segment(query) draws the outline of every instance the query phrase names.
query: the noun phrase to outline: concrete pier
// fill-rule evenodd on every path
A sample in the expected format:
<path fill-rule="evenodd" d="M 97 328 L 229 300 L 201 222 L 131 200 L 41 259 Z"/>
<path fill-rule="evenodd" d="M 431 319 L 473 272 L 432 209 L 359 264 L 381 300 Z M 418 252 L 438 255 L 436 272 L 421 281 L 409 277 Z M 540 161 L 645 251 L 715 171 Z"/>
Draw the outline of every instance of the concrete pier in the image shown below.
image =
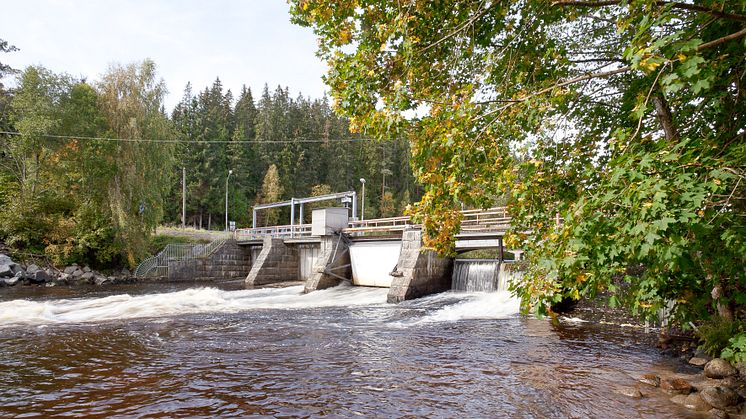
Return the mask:
<path fill-rule="evenodd" d="M 319 257 L 311 275 L 306 282 L 304 290 L 307 293 L 316 290 L 328 288 L 338 285 L 344 280 L 351 279 L 352 275 L 352 271 L 348 245 L 345 239 L 339 235 L 328 235 L 321 237 L 321 247 Z"/>
<path fill-rule="evenodd" d="M 259 255 L 254 262 L 245 280 L 246 285 L 255 286 L 290 281 L 297 281 L 299 274 L 299 260 L 296 247 L 286 246 L 283 239 L 264 237 L 262 249 Z"/>
<path fill-rule="evenodd" d="M 451 280 L 453 268 L 453 258 L 441 258 L 434 252 L 429 250 L 423 251 L 422 246 L 422 232 L 418 230 L 403 231 L 401 252 L 395 271 L 390 274 L 394 277 L 387 297 L 388 303 L 395 303 L 449 290 L 451 285 Z"/>

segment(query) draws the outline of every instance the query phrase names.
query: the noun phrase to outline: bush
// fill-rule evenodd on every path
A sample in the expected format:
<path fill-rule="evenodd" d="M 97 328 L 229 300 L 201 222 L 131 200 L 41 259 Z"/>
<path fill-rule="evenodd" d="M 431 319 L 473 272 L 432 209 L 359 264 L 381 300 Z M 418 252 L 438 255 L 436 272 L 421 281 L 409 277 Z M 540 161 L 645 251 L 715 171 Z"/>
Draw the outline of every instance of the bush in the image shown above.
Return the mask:
<path fill-rule="evenodd" d="M 721 353 L 721 358 L 722 358 L 733 363 L 742 363 L 746 362 L 746 334 L 742 332 L 729 339 L 729 345 Z"/>
<path fill-rule="evenodd" d="M 701 342 L 700 348 L 713 357 L 720 357 L 725 349 L 732 345 L 731 341 L 739 335 L 743 337 L 745 328 L 743 323 L 739 321 L 730 321 L 717 318 L 706 323 L 699 327 L 697 334 Z M 742 346 L 746 348 L 746 337 L 744 337 Z M 738 344 L 742 343 L 739 339 Z"/>

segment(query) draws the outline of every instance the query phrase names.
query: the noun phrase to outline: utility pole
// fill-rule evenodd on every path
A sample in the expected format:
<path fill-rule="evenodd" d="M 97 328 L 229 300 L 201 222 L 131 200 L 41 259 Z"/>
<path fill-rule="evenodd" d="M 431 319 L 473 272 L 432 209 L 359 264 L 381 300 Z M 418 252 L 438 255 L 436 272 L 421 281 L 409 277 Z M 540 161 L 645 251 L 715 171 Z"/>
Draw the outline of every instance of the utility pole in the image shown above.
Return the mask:
<path fill-rule="evenodd" d="M 361 221 L 365 219 L 364 211 L 365 209 L 365 182 L 366 182 L 364 178 L 360 178 L 360 182 L 362 183 L 361 204 Z"/>
<path fill-rule="evenodd" d="M 182 229 L 186 228 L 185 227 L 186 213 L 186 172 L 185 167 L 182 167 Z"/>
<path fill-rule="evenodd" d="M 226 190 L 225 199 L 225 230 L 227 233 L 228 229 L 228 180 L 230 176 L 233 172 L 233 170 L 229 170 L 226 179 L 226 187 L 225 192 Z"/>

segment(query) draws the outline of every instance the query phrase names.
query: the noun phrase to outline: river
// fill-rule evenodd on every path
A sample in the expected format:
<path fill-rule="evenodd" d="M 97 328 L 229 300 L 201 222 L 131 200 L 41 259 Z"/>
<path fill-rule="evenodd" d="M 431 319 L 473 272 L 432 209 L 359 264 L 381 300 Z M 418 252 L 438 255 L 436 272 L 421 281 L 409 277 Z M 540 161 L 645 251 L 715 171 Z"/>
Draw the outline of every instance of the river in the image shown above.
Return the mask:
<path fill-rule="evenodd" d="M 245 290 L 236 282 L 195 287 L 182 284 L 129 285 L 87 289 L 53 288 L 39 290 L 18 287 L 0 296 L 0 417 L 98 416 L 103 417 L 329 416 L 338 417 L 368 416 L 385 417 L 685 417 L 692 414 L 653 390 L 639 401 L 617 393 L 621 386 L 634 386 L 639 375 L 674 370 L 679 364 L 658 354 L 641 330 L 565 319 L 556 326 L 547 321 L 518 316 L 518 304 L 506 293 L 445 293 L 395 305 L 385 304 L 387 289 L 344 286 L 303 295 L 301 286 Z"/>

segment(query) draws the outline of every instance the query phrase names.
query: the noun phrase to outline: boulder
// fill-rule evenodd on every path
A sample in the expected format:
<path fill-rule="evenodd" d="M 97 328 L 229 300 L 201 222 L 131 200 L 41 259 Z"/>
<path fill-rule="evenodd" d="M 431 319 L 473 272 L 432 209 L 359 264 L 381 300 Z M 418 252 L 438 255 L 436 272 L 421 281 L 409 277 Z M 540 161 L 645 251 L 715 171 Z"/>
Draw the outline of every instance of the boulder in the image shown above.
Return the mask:
<path fill-rule="evenodd" d="M 703 400 L 715 408 L 722 409 L 736 405 L 739 400 L 739 395 L 730 388 L 721 386 L 714 386 L 712 387 L 704 388 L 700 393 Z"/>
<path fill-rule="evenodd" d="M 705 365 L 704 370 L 705 377 L 718 379 L 732 376 L 738 374 L 738 371 L 728 362 L 719 358 L 717 358 L 710 361 Z"/>
<path fill-rule="evenodd" d="M 71 275 L 67 273 L 62 273 L 58 278 L 56 282 L 64 284 L 69 284 L 71 280 Z"/>
<path fill-rule="evenodd" d="M 94 278 L 94 274 L 91 272 L 84 272 L 79 278 L 79 279 L 81 282 L 92 283 Z"/>
<path fill-rule="evenodd" d="M 70 274 L 76 279 L 80 278 L 84 273 L 83 271 L 77 268 Z"/>
<path fill-rule="evenodd" d="M 66 267 L 63 272 L 64 273 L 70 275 L 78 269 L 77 265 L 72 265 L 67 267 Z"/>
<path fill-rule="evenodd" d="M 742 378 L 746 379 L 746 364 L 740 362 L 736 364 L 735 367 L 739 373 L 739 374 Z"/>
<path fill-rule="evenodd" d="M 689 359 L 688 363 L 695 366 L 702 367 L 708 362 L 708 359 L 695 356 Z"/>
<path fill-rule="evenodd" d="M 690 409 L 698 411 L 709 411 L 713 407 L 703 399 L 700 393 L 692 393 L 687 396 L 683 403 L 684 406 Z"/>
<path fill-rule="evenodd" d="M 2 281 L 4 285 L 9 286 L 15 286 L 18 282 L 18 281 L 22 279 L 22 278 L 15 276 L 13 277 L 8 278 L 4 278 L 0 281 Z"/>
<path fill-rule="evenodd" d="M 39 284 L 50 282 L 52 281 L 52 277 L 45 271 L 41 270 L 38 270 L 32 274 L 28 274 L 27 270 L 27 277 L 32 283 Z"/>
<path fill-rule="evenodd" d="M 94 283 L 97 285 L 103 285 L 111 282 L 109 278 L 100 275 L 96 275 L 94 279 Z"/>
<path fill-rule="evenodd" d="M 26 269 L 27 274 L 32 275 L 39 271 L 41 269 L 35 264 L 30 264 Z"/>
<path fill-rule="evenodd" d="M 90 267 L 86 266 L 83 268 L 83 272 L 86 273 L 88 273 L 92 271 Z"/>
<path fill-rule="evenodd" d="M 713 408 L 707 412 L 707 418 L 710 419 L 728 419 L 729 417 L 728 413 L 720 409 L 717 409 Z"/>
<path fill-rule="evenodd" d="M 692 385 L 687 381 L 683 379 L 679 378 L 665 378 L 660 380 L 660 388 L 670 394 L 679 394 L 686 395 L 692 392 Z"/>
<path fill-rule="evenodd" d="M 0 264 L 0 277 L 10 277 L 14 276 L 15 273 L 13 269 L 13 263 L 4 263 Z"/>
<path fill-rule="evenodd" d="M 650 386 L 657 387 L 660 385 L 660 377 L 654 374 L 644 374 L 638 381 L 642 383 Z"/>

